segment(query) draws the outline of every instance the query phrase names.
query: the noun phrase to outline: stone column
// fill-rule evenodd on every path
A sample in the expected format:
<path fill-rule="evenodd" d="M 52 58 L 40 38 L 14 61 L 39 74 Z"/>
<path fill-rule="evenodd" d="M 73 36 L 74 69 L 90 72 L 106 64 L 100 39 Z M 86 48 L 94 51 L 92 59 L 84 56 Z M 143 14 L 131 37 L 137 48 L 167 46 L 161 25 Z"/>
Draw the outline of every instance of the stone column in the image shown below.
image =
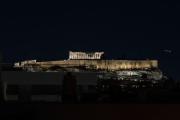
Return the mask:
<path fill-rule="evenodd" d="M 77 56 L 78 59 L 80 59 L 80 53 L 78 53 Z"/>
<path fill-rule="evenodd" d="M 78 52 L 76 55 L 76 59 L 80 58 L 78 56 Z"/>
<path fill-rule="evenodd" d="M 70 57 L 68 58 L 72 59 L 72 55 L 70 51 Z"/>
<path fill-rule="evenodd" d="M 85 54 L 83 52 L 83 59 L 85 59 Z"/>
<path fill-rule="evenodd" d="M 97 59 L 99 59 L 99 53 L 97 53 Z"/>

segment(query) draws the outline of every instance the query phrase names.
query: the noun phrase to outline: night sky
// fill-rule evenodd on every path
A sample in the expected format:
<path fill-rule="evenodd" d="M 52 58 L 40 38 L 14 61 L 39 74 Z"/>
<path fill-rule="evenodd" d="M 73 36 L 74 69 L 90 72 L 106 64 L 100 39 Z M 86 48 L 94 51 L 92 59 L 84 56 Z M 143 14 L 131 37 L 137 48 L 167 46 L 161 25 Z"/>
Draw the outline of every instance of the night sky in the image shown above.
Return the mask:
<path fill-rule="evenodd" d="M 8 8 L 4 9 L 5 14 L 1 16 L 0 22 L 1 53 L 2 51 L 4 62 L 8 62 L 13 63 L 13 62 L 27 59 L 50 60 L 67 59 L 69 50 L 76 51 L 104 51 L 108 59 L 158 59 L 160 63 L 160 68 L 171 76 L 176 79 L 180 78 L 178 75 L 179 71 L 180 50 L 180 46 L 179 42 L 180 38 L 180 3 L 173 4 L 171 3 L 152 3 L 154 4 L 147 3 L 143 4 L 135 3 L 127 4 L 119 4 L 115 7 L 103 7 L 81 6 L 57 7 L 43 7 L 36 6 L 36 8 L 30 9 L 21 9 L 17 10 L 13 8 L 9 9 Z M 165 50 L 170 50 L 173 52 L 168 52 Z"/>

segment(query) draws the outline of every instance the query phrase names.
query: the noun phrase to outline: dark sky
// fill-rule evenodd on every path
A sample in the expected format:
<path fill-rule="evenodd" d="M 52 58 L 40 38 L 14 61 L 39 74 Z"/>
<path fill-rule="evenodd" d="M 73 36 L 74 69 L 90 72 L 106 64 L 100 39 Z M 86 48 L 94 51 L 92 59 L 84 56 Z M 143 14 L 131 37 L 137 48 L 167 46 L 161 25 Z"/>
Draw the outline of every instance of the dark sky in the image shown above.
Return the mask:
<path fill-rule="evenodd" d="M 66 59 L 68 56 L 68 50 L 87 51 L 104 51 L 110 59 L 115 58 L 138 59 L 145 59 L 147 58 L 160 60 L 160 66 L 164 71 L 168 72 L 177 79 L 179 66 L 180 52 L 179 46 L 180 34 L 180 3 L 173 4 L 171 3 L 147 3 L 141 4 L 137 3 L 120 4 L 115 7 L 104 7 L 80 6 L 58 7 L 58 8 L 51 6 L 43 7 L 37 6 L 36 9 L 18 9 L 18 7 L 7 9 L 9 8 L 4 9 L 4 15 L 1 16 L 0 23 L 1 21 L 0 27 L 1 49 L 5 62 L 12 62 L 27 59 L 49 60 Z M 163 52 L 164 49 L 172 50 L 172 53 Z"/>

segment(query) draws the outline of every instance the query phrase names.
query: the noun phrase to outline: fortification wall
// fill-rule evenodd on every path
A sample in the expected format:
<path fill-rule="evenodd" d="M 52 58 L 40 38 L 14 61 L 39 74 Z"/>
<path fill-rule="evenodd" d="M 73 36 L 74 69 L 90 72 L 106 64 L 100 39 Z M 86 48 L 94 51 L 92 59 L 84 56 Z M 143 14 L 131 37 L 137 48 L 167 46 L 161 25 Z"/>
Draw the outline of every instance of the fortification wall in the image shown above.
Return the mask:
<path fill-rule="evenodd" d="M 158 61 L 156 60 L 63 60 L 65 61 L 59 60 L 61 61 L 56 61 L 42 62 L 38 62 L 38 64 L 45 65 L 54 65 L 71 66 L 91 66 L 96 68 L 97 69 L 107 69 L 111 70 L 128 69 L 136 69 L 153 68 L 158 68 Z"/>

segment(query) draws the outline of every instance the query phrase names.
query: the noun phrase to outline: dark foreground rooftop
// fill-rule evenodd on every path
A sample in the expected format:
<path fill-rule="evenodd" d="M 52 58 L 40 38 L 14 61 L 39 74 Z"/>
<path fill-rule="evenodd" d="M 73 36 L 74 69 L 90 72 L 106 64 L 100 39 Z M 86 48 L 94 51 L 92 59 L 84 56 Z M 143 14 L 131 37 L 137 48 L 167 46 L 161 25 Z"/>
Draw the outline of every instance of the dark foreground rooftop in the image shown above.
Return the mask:
<path fill-rule="evenodd" d="M 179 111 L 180 105 L 178 104 L 53 104 L 55 103 L 47 104 L 17 104 L 9 104 L 11 103 L 7 104 L 0 105 L 0 118 L 4 120 L 7 119 L 15 119 L 20 120 L 18 119 L 29 120 L 67 120 L 71 119 L 86 120 L 94 120 L 94 119 L 98 120 L 128 119 L 149 120 L 170 120 L 179 118 Z"/>

